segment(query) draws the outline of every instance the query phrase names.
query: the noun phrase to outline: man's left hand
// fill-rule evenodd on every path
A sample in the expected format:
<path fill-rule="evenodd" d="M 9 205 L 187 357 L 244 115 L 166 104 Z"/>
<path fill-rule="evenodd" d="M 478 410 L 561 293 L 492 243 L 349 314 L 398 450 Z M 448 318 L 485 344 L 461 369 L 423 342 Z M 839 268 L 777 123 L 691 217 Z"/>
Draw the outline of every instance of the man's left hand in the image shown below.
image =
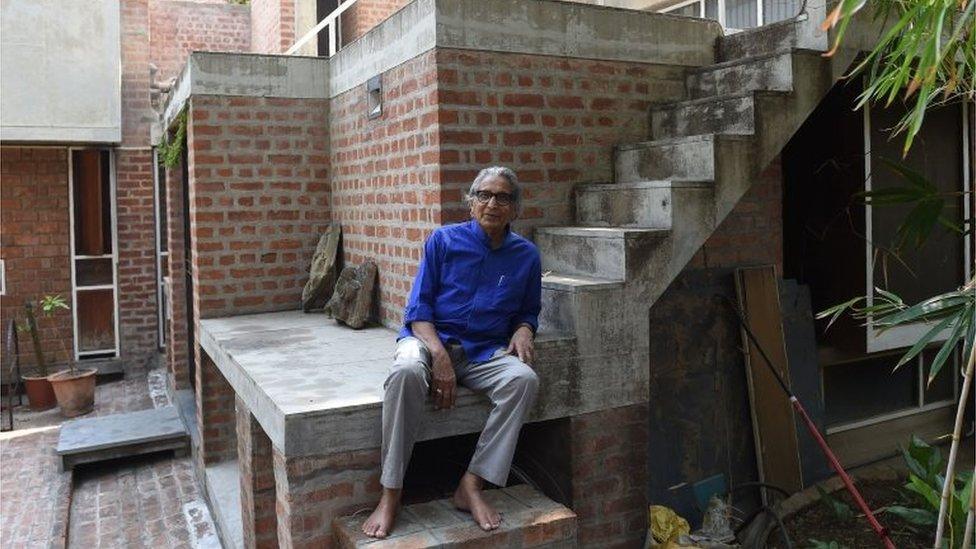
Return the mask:
<path fill-rule="evenodd" d="M 507 349 L 508 354 L 516 354 L 521 361 L 528 365 L 532 365 L 534 361 L 534 335 L 531 328 L 525 325 L 521 325 L 515 332 L 511 338 L 509 345 Z"/>

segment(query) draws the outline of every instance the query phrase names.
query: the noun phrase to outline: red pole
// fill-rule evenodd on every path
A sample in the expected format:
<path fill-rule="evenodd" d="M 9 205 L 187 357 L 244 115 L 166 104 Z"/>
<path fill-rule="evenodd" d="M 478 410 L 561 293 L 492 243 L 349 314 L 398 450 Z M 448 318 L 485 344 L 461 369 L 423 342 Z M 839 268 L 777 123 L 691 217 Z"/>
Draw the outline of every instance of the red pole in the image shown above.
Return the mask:
<path fill-rule="evenodd" d="M 853 497 L 857 505 L 865 515 L 872 528 L 881 539 L 887 549 L 895 549 L 895 545 L 891 540 L 886 529 L 878 521 L 837 459 L 797 398 L 791 394 L 790 401 L 805 423 L 808 429 L 821 448 L 834 470 L 842 480 L 847 490 Z"/>

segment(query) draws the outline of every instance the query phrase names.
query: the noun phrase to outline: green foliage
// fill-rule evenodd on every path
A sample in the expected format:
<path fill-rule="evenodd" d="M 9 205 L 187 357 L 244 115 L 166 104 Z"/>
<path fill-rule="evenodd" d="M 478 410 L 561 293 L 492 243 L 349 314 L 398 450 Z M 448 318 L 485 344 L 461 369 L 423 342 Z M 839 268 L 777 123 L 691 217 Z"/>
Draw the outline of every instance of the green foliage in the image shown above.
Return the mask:
<path fill-rule="evenodd" d="M 880 189 L 859 193 L 855 195 L 863 199 L 865 204 L 876 206 L 908 205 L 912 208 L 906 215 L 896 231 L 892 249 L 896 254 L 910 247 L 916 249 L 923 246 L 937 225 L 941 225 L 945 228 L 960 235 L 964 234 L 964 228 L 946 213 L 959 199 L 961 192 L 942 193 L 927 177 L 903 163 L 880 157 L 881 162 L 904 181 L 905 185 L 886 186 Z M 970 225 L 972 220 L 964 220 L 964 225 Z"/>
<path fill-rule="evenodd" d="M 841 521 L 848 521 L 854 517 L 853 509 L 847 503 L 843 502 L 826 492 L 820 485 L 815 485 L 820 496 L 819 500 L 830 513 L 837 519 Z"/>
<path fill-rule="evenodd" d="M 63 297 L 59 294 L 54 296 L 48 295 L 44 296 L 40 301 L 41 309 L 46 316 L 51 316 L 56 310 L 70 310 L 70 308 Z"/>
<path fill-rule="evenodd" d="M 902 454 L 910 473 L 905 487 L 910 496 L 903 506 L 889 506 L 884 511 L 899 517 L 910 525 L 931 528 L 937 524 L 937 512 L 940 506 L 941 492 L 944 485 L 943 471 L 945 464 L 938 448 L 932 447 L 914 435 L 908 448 L 901 448 Z M 957 548 L 961 546 L 967 511 L 973 488 L 973 475 L 971 471 L 956 474 L 949 504 L 948 516 L 949 536 L 944 546 L 948 548 Z"/>
<path fill-rule="evenodd" d="M 835 541 L 822 541 L 814 539 L 809 540 L 810 545 L 809 548 L 812 549 L 848 549 L 847 546 L 841 544 Z"/>
<path fill-rule="evenodd" d="M 181 159 L 186 142 L 186 127 L 187 123 L 186 110 L 184 110 L 174 119 L 175 129 L 165 134 L 164 138 L 158 146 L 158 151 L 159 157 L 164 166 L 169 169 L 175 167 Z"/>
<path fill-rule="evenodd" d="M 922 124 L 927 109 L 940 103 L 962 98 L 973 99 L 976 95 L 976 36 L 974 14 L 976 2 L 969 0 L 876 0 L 870 2 L 875 20 L 883 24 L 884 30 L 870 53 L 851 73 L 866 75 L 866 87 L 858 101 L 858 108 L 869 102 L 878 102 L 888 106 L 901 96 L 906 102 L 914 97 L 914 102 L 895 128 L 896 133 L 906 132 L 903 154 L 908 151 Z M 837 51 L 854 16 L 869 4 L 866 0 L 840 0 L 822 25 L 824 29 L 836 27 L 835 41 L 829 55 Z"/>
<path fill-rule="evenodd" d="M 870 320 L 880 333 L 897 326 L 923 322 L 928 323 L 928 330 L 901 358 L 896 365 L 896 369 L 914 358 L 943 331 L 948 330 L 950 335 L 944 342 L 929 367 L 928 380 L 929 384 L 937 376 L 960 340 L 964 342 L 963 356 L 969 356 L 976 334 L 976 324 L 973 317 L 976 312 L 976 278 L 965 286 L 953 291 L 937 295 L 910 306 L 897 295 L 877 287 L 870 303 L 867 296 L 859 296 L 820 312 L 816 315 L 817 319 L 829 318 L 828 329 L 843 313 L 849 313 L 856 319 L 865 321 Z"/>

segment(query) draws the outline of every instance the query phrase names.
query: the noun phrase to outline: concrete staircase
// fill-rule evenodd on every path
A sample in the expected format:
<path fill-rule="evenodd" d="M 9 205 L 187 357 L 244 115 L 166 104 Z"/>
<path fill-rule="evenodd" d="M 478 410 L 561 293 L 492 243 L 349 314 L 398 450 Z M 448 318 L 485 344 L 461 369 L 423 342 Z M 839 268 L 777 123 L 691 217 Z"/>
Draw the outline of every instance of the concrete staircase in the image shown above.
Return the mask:
<path fill-rule="evenodd" d="M 825 59 L 820 54 L 827 49 L 827 36 L 818 30 L 823 7 L 811 7 L 798 18 L 721 38 L 717 47 L 717 64 L 687 71 L 685 100 L 653 107 L 650 112 L 650 140 L 616 147 L 613 183 L 581 184 L 575 190 L 576 217 L 574 226 L 538 228 L 534 236 L 543 260 L 543 312 L 540 321 L 543 330 L 575 334 L 582 359 L 624 353 L 634 359 L 631 382 L 646 388 L 647 310 L 677 276 L 829 90 L 850 59 Z"/>

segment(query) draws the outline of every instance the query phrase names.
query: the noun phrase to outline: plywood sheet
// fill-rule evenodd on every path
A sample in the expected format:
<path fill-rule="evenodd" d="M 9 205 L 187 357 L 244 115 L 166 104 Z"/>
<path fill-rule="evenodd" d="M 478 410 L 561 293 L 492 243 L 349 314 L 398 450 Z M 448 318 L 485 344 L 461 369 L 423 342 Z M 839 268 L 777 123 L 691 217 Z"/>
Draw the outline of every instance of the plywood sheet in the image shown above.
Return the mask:
<path fill-rule="evenodd" d="M 742 334 L 754 434 L 760 479 L 794 493 L 802 488 L 802 476 L 799 457 L 796 425 L 792 408 L 788 399 L 757 349 L 743 329 Z M 790 378 L 785 346 L 777 276 L 774 267 L 770 265 L 735 270 L 736 288 L 741 310 L 752 331 L 776 370 L 789 386 Z"/>

